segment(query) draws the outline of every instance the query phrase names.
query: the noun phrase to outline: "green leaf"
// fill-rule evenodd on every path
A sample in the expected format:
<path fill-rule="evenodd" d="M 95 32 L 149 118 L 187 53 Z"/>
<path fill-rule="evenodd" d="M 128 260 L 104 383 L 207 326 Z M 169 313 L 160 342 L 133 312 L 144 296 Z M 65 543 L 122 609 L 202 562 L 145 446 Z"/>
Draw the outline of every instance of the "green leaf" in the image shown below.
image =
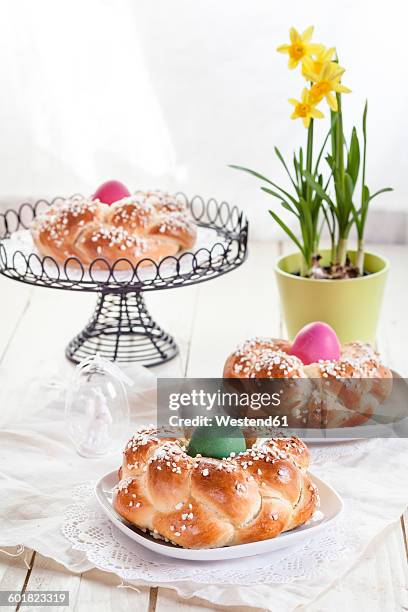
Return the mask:
<path fill-rule="evenodd" d="M 282 200 L 281 199 L 281 203 L 282 207 L 289 211 L 300 219 L 300 217 L 299 213 L 295 210 L 286 202 Z"/>
<path fill-rule="evenodd" d="M 361 219 L 362 233 L 363 233 L 369 206 L 370 197 L 370 193 L 369 189 L 367 185 L 363 185 L 361 197 L 361 204 L 360 213 Z"/>
<path fill-rule="evenodd" d="M 351 208 L 352 215 L 354 222 L 356 226 L 358 237 L 360 238 L 362 233 L 363 225 L 361 215 L 361 210 L 357 210 L 354 204 L 355 203 L 352 203 Z"/>
<path fill-rule="evenodd" d="M 296 165 L 296 169 L 298 177 L 299 186 L 298 193 L 298 197 L 304 196 L 305 194 L 306 188 L 306 184 L 304 180 L 303 181 L 302 172 L 303 172 L 302 167 L 298 161 L 297 159 L 295 162 Z"/>
<path fill-rule="evenodd" d="M 365 205 L 368 204 L 368 203 L 370 199 L 370 193 L 368 188 L 367 185 L 364 185 L 362 191 L 362 201 Z"/>
<path fill-rule="evenodd" d="M 333 207 L 333 203 L 332 201 L 321 185 L 315 180 L 309 172 L 305 170 L 302 174 L 305 178 L 307 182 L 316 192 L 319 196 L 329 204 Z"/>
<path fill-rule="evenodd" d="M 300 204 L 303 214 L 303 218 L 307 227 L 308 227 L 309 232 L 312 233 L 312 221 L 311 212 L 309 204 L 305 199 L 301 198 L 300 200 Z"/>
<path fill-rule="evenodd" d="M 350 208 L 354 205 L 353 204 L 352 199 L 355 186 L 355 182 L 354 184 L 352 177 L 347 173 L 349 172 L 345 172 L 345 192 L 347 207 Z"/>
<path fill-rule="evenodd" d="M 296 191 L 298 191 L 298 187 L 296 183 L 294 181 L 290 172 L 282 155 L 277 147 L 275 145 L 274 150 L 276 155 L 281 162 L 284 167 L 289 178 Z"/>
<path fill-rule="evenodd" d="M 368 108 L 368 102 L 366 99 L 363 115 L 363 132 L 365 143 L 367 140 L 367 131 L 366 127 Z"/>
<path fill-rule="evenodd" d="M 282 194 L 279 193 L 266 187 L 261 186 L 261 190 L 281 200 L 283 199 Z M 298 207 L 298 204 L 296 200 L 290 196 L 289 197 L 293 204 L 295 204 L 296 207 Z"/>
<path fill-rule="evenodd" d="M 304 244 L 310 247 L 313 241 L 314 237 L 313 224 L 311 216 L 311 213 L 308 202 L 301 198 L 299 203 L 302 211 L 301 228 Z"/>
<path fill-rule="evenodd" d="M 381 189 L 373 194 L 371 196 L 368 188 L 365 184 L 362 191 L 362 203 L 360 211 L 361 217 L 361 223 L 362 227 L 361 232 L 363 234 L 364 229 L 368 213 L 370 203 L 374 198 L 383 193 L 390 192 L 394 190 L 389 187 Z"/>
<path fill-rule="evenodd" d="M 336 159 L 335 156 L 336 148 L 336 144 L 338 139 L 339 123 L 338 118 L 338 114 L 334 112 L 331 109 L 330 113 L 331 127 L 331 146 L 333 163 L 335 164 Z"/>
<path fill-rule="evenodd" d="M 326 184 L 323 188 L 325 192 L 327 192 L 330 182 L 333 176 L 333 172 L 331 172 L 326 183 Z"/>
<path fill-rule="evenodd" d="M 322 219 L 319 230 L 318 230 L 316 239 L 317 245 L 316 251 L 318 251 L 318 246 L 320 242 L 322 233 L 324 228 L 325 223 L 325 219 Z"/>
<path fill-rule="evenodd" d="M 282 199 L 282 194 L 278 193 L 280 192 L 275 191 L 263 186 L 261 186 L 261 190 L 275 197 L 280 200 Z"/>
<path fill-rule="evenodd" d="M 319 153 L 316 161 L 314 174 L 316 175 L 318 171 L 319 165 L 325 148 L 328 140 L 332 132 L 333 128 L 337 121 L 337 116 L 336 116 L 333 121 L 331 126 L 325 138 L 322 146 Z"/>
<path fill-rule="evenodd" d="M 367 188 L 365 183 L 366 171 L 367 142 L 367 122 L 368 102 L 366 101 L 363 113 L 363 152 L 362 175 L 362 183 L 361 202 L 361 206 L 363 209 L 365 205 L 364 200 L 364 189 Z"/>
<path fill-rule="evenodd" d="M 353 222 L 354 220 L 352 215 L 351 218 L 348 222 L 347 224 L 344 232 L 343 235 L 346 239 L 347 237 L 348 239 L 349 233 L 353 225 Z"/>
<path fill-rule="evenodd" d="M 300 147 L 299 152 L 299 163 L 300 171 L 303 172 L 303 151 L 302 147 Z"/>
<path fill-rule="evenodd" d="M 238 166 L 239 165 L 230 164 L 229 167 L 235 169 L 248 173 L 254 176 L 259 179 L 269 183 L 273 185 L 273 184 L 268 178 L 253 170 L 246 167 Z"/>
<path fill-rule="evenodd" d="M 325 158 L 325 159 L 329 166 L 332 172 L 332 174 L 335 168 L 335 164 L 333 156 L 329 154 L 327 154 Z"/>
<path fill-rule="evenodd" d="M 229 167 L 248 173 L 263 181 L 264 181 L 276 188 L 295 204 L 296 200 L 289 193 L 266 177 L 255 171 L 245 167 L 234 165 L 229 165 Z"/>
<path fill-rule="evenodd" d="M 357 128 L 353 127 L 349 150 L 348 155 L 346 172 L 351 178 L 353 182 L 353 191 L 356 184 L 359 172 L 360 162 L 360 147 L 356 129 Z"/>
<path fill-rule="evenodd" d="M 296 176 L 296 180 L 299 185 L 300 179 L 299 180 L 298 162 L 296 156 L 296 152 L 294 152 L 293 157 L 293 165 L 295 169 Z"/>
<path fill-rule="evenodd" d="M 381 189 L 370 196 L 368 197 L 368 201 L 370 201 L 374 199 L 374 198 L 383 193 L 389 192 L 393 191 L 393 188 L 389 187 Z"/>
<path fill-rule="evenodd" d="M 303 247 L 297 238 L 290 229 L 280 218 L 274 211 L 270 210 L 269 211 L 269 212 L 272 217 L 285 232 L 289 237 L 296 245 L 299 249 L 304 257 L 305 257 L 304 249 Z"/>
<path fill-rule="evenodd" d="M 329 231 L 330 234 L 333 239 L 334 235 L 335 227 L 334 219 L 332 211 L 331 210 L 332 222 L 331 224 L 329 219 L 328 212 L 325 205 L 322 208 L 323 212 Z"/>

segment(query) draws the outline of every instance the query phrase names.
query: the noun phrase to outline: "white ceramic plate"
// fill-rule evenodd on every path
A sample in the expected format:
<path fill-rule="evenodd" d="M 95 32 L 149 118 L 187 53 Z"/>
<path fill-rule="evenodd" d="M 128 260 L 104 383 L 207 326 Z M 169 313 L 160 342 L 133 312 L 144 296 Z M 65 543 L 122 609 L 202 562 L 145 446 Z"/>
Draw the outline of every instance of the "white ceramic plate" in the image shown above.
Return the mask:
<path fill-rule="evenodd" d="M 219 548 L 194 550 L 182 548 L 156 539 L 132 525 L 116 513 L 112 506 L 112 491 L 118 481 L 117 471 L 113 471 L 100 479 L 96 485 L 95 490 L 96 497 L 102 509 L 115 526 L 134 541 L 154 552 L 168 557 L 196 561 L 216 561 L 256 555 L 267 553 L 300 543 L 305 540 L 309 539 L 327 527 L 342 511 L 343 503 L 339 495 L 328 484 L 311 474 L 312 480 L 318 489 L 321 502 L 320 508 L 310 522 L 291 531 L 286 532 L 275 538 L 252 543 Z"/>

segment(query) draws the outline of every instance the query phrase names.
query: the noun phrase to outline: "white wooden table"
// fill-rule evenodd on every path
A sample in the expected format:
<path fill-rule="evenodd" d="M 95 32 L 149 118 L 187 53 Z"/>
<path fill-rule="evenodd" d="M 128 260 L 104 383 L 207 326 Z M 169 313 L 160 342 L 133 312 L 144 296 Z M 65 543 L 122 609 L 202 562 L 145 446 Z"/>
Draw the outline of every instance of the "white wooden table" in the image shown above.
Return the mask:
<path fill-rule="evenodd" d="M 168 364 L 155 368 L 157 374 L 163 376 L 220 377 L 225 357 L 238 342 L 254 335 L 284 335 L 273 271 L 275 258 L 286 249 L 286 245 L 255 243 L 251 245 L 249 260 L 238 270 L 219 279 L 196 286 L 146 296 L 151 311 L 163 327 L 175 335 L 180 347 L 180 355 Z M 67 342 L 86 322 L 92 311 L 95 296 L 31 287 L 0 277 L 0 367 L 3 371 L 2 384 L 18 386 L 20 373 L 34 369 L 37 360 L 52 355 L 61 355 Z M 72 574 L 56 563 L 31 550 L 26 550 L 24 554 L 14 558 L 0 552 L 0 590 L 70 590 L 70 610 L 89 612 L 128 610 L 143 612 L 197 611 L 216 608 L 198 600 L 182 601 L 173 591 L 160 588 L 141 588 L 140 593 L 124 588 L 116 588 L 121 581 L 113 575 L 95 569 L 80 575 Z M 361 561 L 307 609 L 329 612 L 339 610 L 381 612 L 408 610 L 408 513 L 368 547 Z M 388 365 L 408 377 L 405 349 L 408 344 L 408 287 L 406 279 L 406 264 L 408 257 L 408 246 L 392 246 L 378 245 L 377 249 L 391 260 L 392 268 L 386 295 L 378 344 Z"/>

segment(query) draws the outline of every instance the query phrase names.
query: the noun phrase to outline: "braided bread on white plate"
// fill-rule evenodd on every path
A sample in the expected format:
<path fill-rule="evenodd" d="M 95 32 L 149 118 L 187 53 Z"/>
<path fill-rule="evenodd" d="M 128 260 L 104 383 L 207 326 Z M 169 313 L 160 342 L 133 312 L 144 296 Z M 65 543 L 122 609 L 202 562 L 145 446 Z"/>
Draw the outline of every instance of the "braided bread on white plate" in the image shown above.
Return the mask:
<path fill-rule="evenodd" d="M 189 456 L 185 450 L 186 440 L 160 437 L 157 429 L 147 427 L 139 430 L 127 444 L 119 474 L 120 481 L 115 491 L 112 505 L 117 513 L 129 522 L 139 527 L 182 547 L 195 549 L 228 546 L 273 538 L 308 521 L 313 515 L 318 505 L 318 493 L 306 471 L 309 465 L 309 452 L 304 443 L 297 438 L 270 440 L 262 446 L 255 446 L 236 456 L 223 459 Z"/>
<path fill-rule="evenodd" d="M 369 344 L 355 341 L 342 346 L 339 360 L 322 360 L 306 365 L 296 356 L 291 353 L 292 344 L 288 341 L 271 338 L 258 338 L 243 343 L 226 360 L 223 373 L 224 378 L 235 379 L 257 378 L 270 379 L 288 379 L 283 386 L 281 405 L 283 412 L 289 416 L 289 425 L 293 427 L 325 428 L 358 426 L 366 422 L 377 410 L 378 406 L 388 398 L 392 390 L 392 371 L 382 364 L 378 354 Z"/>
<path fill-rule="evenodd" d="M 85 265 L 89 265 L 96 259 L 106 260 L 111 266 L 117 259 L 125 258 L 135 265 L 141 260 L 148 258 L 158 263 L 167 256 L 176 255 L 179 251 L 192 248 L 196 239 L 196 226 L 184 201 L 162 192 L 138 192 L 132 196 L 124 198 L 109 206 L 98 201 L 78 197 L 58 202 L 49 207 L 44 214 L 35 219 L 31 228 L 34 241 L 41 254 L 53 257 L 57 262 L 63 264 L 69 257 L 76 257 Z M 127 262 L 118 262 L 117 269 L 128 268 Z M 105 267 L 101 260 L 94 267 Z"/>

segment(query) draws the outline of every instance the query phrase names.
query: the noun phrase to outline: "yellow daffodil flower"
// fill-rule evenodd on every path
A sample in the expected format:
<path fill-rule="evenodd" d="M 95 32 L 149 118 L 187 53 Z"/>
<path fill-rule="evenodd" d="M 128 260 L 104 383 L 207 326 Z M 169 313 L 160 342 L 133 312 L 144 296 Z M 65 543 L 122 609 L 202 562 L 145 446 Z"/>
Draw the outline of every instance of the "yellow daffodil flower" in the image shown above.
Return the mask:
<path fill-rule="evenodd" d="M 303 76 L 307 76 L 307 73 L 311 73 L 320 74 L 324 64 L 333 60 L 333 56 L 335 53 L 335 47 L 327 48 L 322 46 L 321 50 L 311 56 L 305 56 L 302 61 L 302 72 Z"/>
<path fill-rule="evenodd" d="M 281 53 L 287 53 L 289 56 L 289 61 L 288 65 L 290 69 L 294 69 L 304 57 L 315 53 L 319 53 L 323 50 L 323 45 L 310 43 L 314 28 L 313 26 L 309 26 L 301 35 L 293 26 L 290 30 L 290 44 L 285 44 L 278 47 L 277 51 Z"/>
<path fill-rule="evenodd" d="M 315 105 L 325 98 L 330 108 L 335 112 L 338 110 L 337 100 L 333 92 L 340 93 L 349 93 L 352 91 L 341 84 L 341 77 L 346 70 L 334 62 L 324 63 L 319 73 L 306 69 L 305 77 L 310 80 L 313 84 L 310 91 L 310 99 Z M 306 62 L 304 66 L 308 67 L 308 62 Z"/>
<path fill-rule="evenodd" d="M 291 104 L 295 107 L 293 112 L 291 116 L 291 119 L 301 118 L 305 127 L 308 128 L 310 123 L 311 118 L 322 118 L 324 117 L 323 113 L 316 108 L 315 107 L 317 103 L 312 101 L 310 95 L 310 90 L 305 88 L 302 93 L 302 97 L 301 101 L 294 99 L 289 99 L 290 104 Z"/>

